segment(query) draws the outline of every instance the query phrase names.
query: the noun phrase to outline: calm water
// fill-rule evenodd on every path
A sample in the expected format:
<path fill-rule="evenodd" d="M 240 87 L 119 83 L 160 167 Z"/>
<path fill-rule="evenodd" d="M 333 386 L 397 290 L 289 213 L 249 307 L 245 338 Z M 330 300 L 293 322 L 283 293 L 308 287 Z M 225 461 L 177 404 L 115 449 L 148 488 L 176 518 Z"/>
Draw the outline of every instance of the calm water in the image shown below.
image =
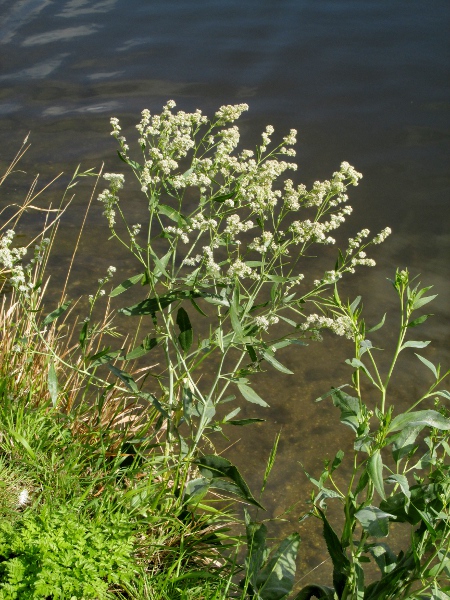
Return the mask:
<path fill-rule="evenodd" d="M 119 116 L 130 131 L 145 106 L 156 112 L 168 98 L 174 98 L 181 109 L 201 108 L 210 115 L 222 103 L 248 102 L 251 109 L 241 124 L 249 144 L 267 122 L 283 133 L 291 127 L 299 129 L 299 177 L 306 183 L 329 176 L 342 160 L 347 160 L 364 173 L 364 180 L 351 194 L 355 213 L 344 234 L 368 227 L 374 232 L 389 224 L 396 234 L 376 252 L 378 268 L 361 273 L 347 288 L 349 294 L 363 293 L 368 314 L 375 317 L 394 307 L 385 278 L 391 276 L 396 266 L 407 266 L 440 293 L 433 312 L 437 315 L 420 337 L 437 341 L 426 353 L 429 358 L 449 363 L 448 263 L 450 256 L 449 211 L 449 174 L 450 102 L 448 78 L 450 6 L 447 0 L 375 0 L 276 0 L 145 1 L 139 0 L 0 0 L 0 161 L 9 161 L 29 130 L 33 144 L 22 166 L 30 174 L 40 172 L 43 182 L 62 170 L 70 173 L 79 162 L 86 168 L 106 162 L 108 170 L 120 170 L 109 128 L 109 116 Z M 283 429 L 278 465 L 266 498 L 270 514 L 279 514 L 285 506 L 307 498 L 309 488 L 298 461 L 310 471 L 319 468 L 322 457 L 348 445 L 348 440 L 334 424 L 335 414 L 328 404 L 314 405 L 313 399 L 334 384 L 344 383 L 349 372 L 343 363 L 351 349 L 330 338 L 320 345 L 284 357 L 284 361 L 297 375 L 275 379 L 273 371 L 259 378 L 270 406 L 267 425 L 244 432 L 243 439 L 233 449 L 235 461 L 257 486 L 275 431 Z M 76 275 L 79 286 L 95 275 L 95 269 L 111 263 L 121 265 L 114 248 L 96 242 L 107 236 L 97 207 L 89 220 L 90 234 L 83 243 L 81 256 L 90 257 Z M 404 362 L 396 403 L 407 403 L 426 374 L 413 362 Z M 86 197 L 79 195 L 66 230 L 54 276 L 63 273 Z M 311 524 L 304 527 L 303 573 L 326 557 Z M 20 181 L 8 196 L 23 192 Z M 292 522 L 301 508 L 293 510 Z"/>

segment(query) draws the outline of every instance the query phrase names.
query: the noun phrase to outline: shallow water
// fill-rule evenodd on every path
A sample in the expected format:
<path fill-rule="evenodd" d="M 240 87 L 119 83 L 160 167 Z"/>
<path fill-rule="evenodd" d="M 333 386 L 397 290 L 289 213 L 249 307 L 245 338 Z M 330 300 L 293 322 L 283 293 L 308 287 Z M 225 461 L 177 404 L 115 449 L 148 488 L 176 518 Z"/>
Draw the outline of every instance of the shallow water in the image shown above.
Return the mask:
<path fill-rule="evenodd" d="M 120 171 L 114 140 L 109 136 L 109 117 L 119 116 L 130 133 L 145 106 L 156 112 L 168 98 L 175 98 L 179 107 L 188 110 L 198 107 L 210 114 L 223 103 L 248 102 L 251 110 L 241 122 L 248 146 L 268 122 L 283 134 L 291 127 L 299 129 L 299 178 L 306 183 L 328 177 L 344 159 L 365 174 L 360 186 L 350 193 L 355 211 L 344 233 L 350 234 L 368 226 L 373 232 L 390 225 L 396 234 L 375 251 L 378 268 L 361 273 L 345 288 L 351 296 L 362 292 L 370 320 L 394 309 L 394 300 L 386 281 L 397 265 L 422 274 L 422 281 L 435 284 L 434 319 L 422 330 L 421 339 L 436 340 L 425 356 L 445 364 L 449 357 L 448 262 L 450 255 L 449 212 L 449 169 L 450 110 L 448 73 L 450 4 L 445 0 L 431 2 L 350 0 L 209 1 L 69 0 L 0 0 L 0 161 L 6 164 L 30 130 L 32 145 L 21 166 L 31 175 L 39 172 L 45 182 L 61 171 L 70 173 L 80 161 L 85 169 L 106 162 L 107 170 Z M 229 453 L 257 488 L 275 432 L 282 428 L 279 458 L 265 499 L 271 514 L 279 514 L 289 504 L 307 499 L 309 488 L 298 461 L 310 472 L 320 468 L 321 458 L 350 443 L 329 404 L 312 402 L 332 384 L 344 383 L 349 373 L 343 362 L 351 347 L 328 337 L 324 343 L 283 356 L 286 365 L 295 371 L 295 376 L 275 376 L 269 371 L 258 381 L 270 406 L 266 425 L 238 432 L 243 438 Z M 122 267 L 117 248 L 98 241 L 108 236 L 97 206 L 88 220 L 89 231 L 80 250 L 86 261 L 74 277 L 80 291 L 111 263 Z M 58 248 L 54 279 L 63 278 L 87 198 L 88 187 L 80 187 Z M 426 375 L 413 360 L 404 362 L 396 404 L 407 403 Z M 320 563 L 326 556 L 316 537 L 307 528 L 309 548 L 304 550 L 301 570 Z M 25 176 L 8 191 L 7 199 L 21 199 L 25 184 Z M 39 217 L 31 216 L 27 225 L 39 227 Z"/>

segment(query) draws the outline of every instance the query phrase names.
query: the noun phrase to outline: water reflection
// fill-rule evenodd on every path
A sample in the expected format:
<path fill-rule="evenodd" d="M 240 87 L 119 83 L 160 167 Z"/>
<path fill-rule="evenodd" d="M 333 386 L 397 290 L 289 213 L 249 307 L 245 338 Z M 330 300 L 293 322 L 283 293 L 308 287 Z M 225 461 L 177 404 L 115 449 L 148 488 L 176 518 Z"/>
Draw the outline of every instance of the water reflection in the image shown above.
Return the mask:
<path fill-rule="evenodd" d="M 355 210 L 344 237 L 368 226 L 374 233 L 389 224 L 395 234 L 377 253 L 378 269 L 361 273 L 346 289 L 350 298 L 361 292 L 370 318 L 375 322 L 387 310 L 394 320 L 394 300 L 385 281 L 397 266 L 408 266 L 439 294 L 422 336 L 436 341 L 425 356 L 446 365 L 450 324 L 448 315 L 450 236 L 448 232 L 448 193 L 450 186 L 446 153 L 449 138 L 448 39 L 443 23 L 450 18 L 450 2 L 435 0 L 432 11 L 425 3 L 382 0 L 361 3 L 354 0 L 213 1 L 181 0 L 71 0 L 57 3 L 46 0 L 0 0 L 2 53 L 0 103 L 0 146 L 3 160 L 12 156 L 29 130 L 33 145 L 21 168 L 33 174 L 39 169 L 44 180 L 62 170 L 71 173 L 80 161 L 84 168 L 97 167 L 105 160 L 107 171 L 121 171 L 108 123 L 110 115 L 121 117 L 125 135 L 136 140 L 135 124 L 143 107 L 157 113 L 166 100 L 173 96 L 182 110 L 200 108 L 211 115 L 221 103 L 248 102 L 251 109 L 241 123 L 246 147 L 252 146 L 265 124 L 272 123 L 281 136 L 292 127 L 299 129 L 299 180 L 308 183 L 328 177 L 344 159 L 355 165 L 365 176 L 350 200 Z M 307 497 L 309 487 L 298 460 L 312 473 L 321 468 L 321 459 L 349 443 L 329 404 L 314 404 L 314 399 L 331 386 L 347 381 L 349 348 L 331 337 L 326 342 L 281 358 L 297 375 L 278 378 L 270 371 L 257 381 L 271 405 L 264 425 L 232 432 L 240 442 L 230 454 L 257 487 L 276 430 L 283 429 L 278 462 L 266 496 L 270 514 L 279 514 L 286 506 Z M 74 295 L 112 264 L 127 273 L 130 266 L 112 243 L 97 244 L 108 237 L 100 208 L 95 207 L 89 219 L 89 234 L 80 248 L 79 265 L 89 265 L 89 278 L 83 269 L 74 272 Z M 53 281 L 63 281 L 90 191 L 80 186 L 52 267 Z M 415 362 L 405 362 L 399 381 L 398 405 L 405 405 L 421 385 L 423 374 Z M 308 533 L 309 562 L 320 562 L 319 539 Z M 40 225 L 36 215 L 30 216 L 27 224 L 36 230 Z M 241 416 L 260 416 L 250 405 Z M 23 187 L 9 193 L 18 201 Z M 51 197 L 58 200 L 59 189 Z"/>
<path fill-rule="evenodd" d="M 98 32 L 101 27 L 97 25 L 80 25 L 82 26 L 72 27 L 50 31 L 30 36 L 22 42 L 22 47 L 27 47 L 57 42 L 67 42 L 80 37 L 91 35 Z"/>

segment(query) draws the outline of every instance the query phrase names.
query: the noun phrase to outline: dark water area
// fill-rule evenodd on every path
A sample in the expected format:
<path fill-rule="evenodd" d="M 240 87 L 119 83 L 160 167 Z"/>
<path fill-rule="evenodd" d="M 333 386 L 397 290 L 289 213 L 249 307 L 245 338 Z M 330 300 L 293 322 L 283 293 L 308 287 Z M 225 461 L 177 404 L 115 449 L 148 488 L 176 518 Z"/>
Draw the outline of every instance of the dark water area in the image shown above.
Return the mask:
<path fill-rule="evenodd" d="M 373 252 L 378 267 L 360 271 L 344 288 L 351 297 L 361 293 L 372 324 L 388 311 L 387 327 L 382 331 L 392 343 L 395 300 L 385 277 L 392 277 L 396 266 L 407 266 L 439 295 L 432 308 L 435 315 L 422 330 L 420 339 L 435 340 L 425 355 L 432 361 L 449 364 L 449 283 L 450 235 L 449 231 L 450 49 L 450 5 L 447 0 L 374 0 L 291 0 L 227 1 L 57 0 L 0 0 L 0 163 L 6 165 L 30 130 L 32 146 L 21 164 L 28 177 L 18 178 L 0 202 L 21 200 L 28 178 L 38 172 L 43 183 L 61 171 L 70 174 L 79 162 L 85 169 L 106 163 L 107 171 L 122 171 L 108 122 L 111 115 L 121 118 L 126 136 L 136 139 L 134 128 L 144 107 L 158 113 L 167 99 L 173 98 L 181 110 L 200 108 L 209 116 L 222 104 L 248 102 L 250 109 L 239 122 L 247 148 L 270 122 L 282 136 L 293 126 L 299 131 L 297 179 L 307 184 L 329 176 L 346 159 L 365 175 L 358 188 L 351 189 L 350 203 L 355 211 L 339 237 L 341 241 L 366 226 L 374 233 L 389 225 L 395 234 Z M 228 453 L 257 488 L 276 431 L 283 429 L 278 461 L 266 495 L 269 516 L 279 514 L 290 504 L 301 502 L 292 512 L 286 532 L 293 528 L 310 490 L 299 462 L 316 474 L 323 458 L 333 456 L 338 447 L 349 448 L 350 440 L 329 403 L 315 404 L 313 399 L 331 387 L 347 381 L 351 371 L 343 362 L 351 353 L 350 345 L 327 335 L 325 342 L 281 356 L 295 376 L 279 376 L 270 371 L 259 377 L 259 387 L 272 407 L 266 411 L 267 424 L 238 432 L 242 438 Z M 80 266 L 73 277 L 80 290 L 110 264 L 126 268 L 117 248 L 105 242 L 108 233 L 99 207 L 94 205 L 80 252 Z M 56 252 L 55 279 L 63 277 L 89 194 L 88 184 L 79 189 Z M 413 356 L 402 362 L 395 405 L 404 406 L 428 383 L 426 371 Z M 304 526 L 300 574 L 321 563 L 327 556 L 314 524 Z M 327 563 L 304 580 L 329 576 Z M 34 214 L 27 222 L 31 228 L 41 225 Z M 262 416 L 250 406 L 245 414 Z M 54 193 L 56 202 L 60 187 L 56 184 Z M 335 264 L 333 251 L 327 265 Z"/>

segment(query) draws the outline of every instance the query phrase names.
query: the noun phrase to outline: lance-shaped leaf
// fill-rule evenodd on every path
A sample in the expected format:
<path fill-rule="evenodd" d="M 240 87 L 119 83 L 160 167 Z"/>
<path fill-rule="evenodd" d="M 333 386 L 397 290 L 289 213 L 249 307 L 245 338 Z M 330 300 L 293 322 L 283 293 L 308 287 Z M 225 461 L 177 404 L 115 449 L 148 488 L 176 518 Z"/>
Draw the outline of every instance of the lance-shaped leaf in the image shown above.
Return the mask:
<path fill-rule="evenodd" d="M 368 532 L 369 535 L 379 538 L 388 536 L 389 530 L 389 519 L 395 519 L 394 515 L 385 512 L 374 506 L 367 506 L 356 512 L 355 516 L 361 524 L 364 530 Z"/>
<path fill-rule="evenodd" d="M 92 367 L 96 367 L 103 364 L 110 362 L 119 357 L 123 350 L 114 351 L 110 352 L 110 346 L 97 353 L 89 357 L 89 360 Z"/>
<path fill-rule="evenodd" d="M 370 553 L 374 558 L 382 574 L 388 573 L 393 570 L 397 561 L 397 557 L 396 556 L 387 544 L 379 542 L 375 543 L 369 544 L 364 547 L 365 551 Z"/>
<path fill-rule="evenodd" d="M 441 430 L 450 430 L 450 420 L 435 410 L 423 410 L 419 411 L 415 411 L 401 414 L 395 417 L 391 422 L 388 429 L 388 433 L 402 429 L 406 427 L 411 428 L 422 426 L 427 426 Z"/>
<path fill-rule="evenodd" d="M 53 407 L 57 406 L 56 405 L 59 391 L 59 387 L 56 372 L 53 361 L 51 361 L 49 366 L 48 377 L 48 388 L 52 402 Z"/>
<path fill-rule="evenodd" d="M 369 457 L 367 465 L 367 471 L 373 483 L 375 488 L 382 498 L 385 499 L 384 485 L 382 473 L 383 468 L 383 464 L 380 450 L 376 450 L 373 455 Z"/>
<path fill-rule="evenodd" d="M 247 401 L 266 407 L 269 406 L 250 386 L 241 383 L 237 383 L 239 389 L 241 393 Z"/>
<path fill-rule="evenodd" d="M 333 389 L 331 392 L 334 406 L 338 407 L 342 413 L 340 418 L 341 422 L 349 426 L 356 432 L 358 431 L 359 424 L 361 416 L 360 403 L 358 399 L 350 396 L 339 389 Z"/>
<path fill-rule="evenodd" d="M 292 591 L 296 569 L 296 559 L 300 542 L 300 537 L 298 533 L 293 533 L 283 540 L 280 545 L 270 557 L 267 563 L 259 573 L 256 579 L 256 589 L 261 600 L 282 600 Z"/>
<path fill-rule="evenodd" d="M 135 393 L 139 392 L 138 386 L 132 377 L 126 372 L 119 369 L 113 365 L 107 362 L 107 366 L 113 374 L 124 382 L 127 388 L 131 391 Z"/>
<path fill-rule="evenodd" d="M 180 300 L 200 297 L 202 295 L 191 291 L 183 290 L 181 291 L 174 291 L 158 298 L 150 298 L 132 306 L 119 309 L 119 312 L 127 316 L 140 316 L 153 314 L 164 309 L 175 301 Z"/>
<path fill-rule="evenodd" d="M 236 466 L 226 459 L 216 455 L 206 455 L 194 461 L 198 468 L 202 476 L 212 480 L 210 485 L 238 495 L 249 503 L 259 507 L 264 510 L 260 503 L 255 500 L 248 486 Z M 233 482 L 234 486 L 228 486 L 219 480 L 221 478 L 228 478 Z"/>
<path fill-rule="evenodd" d="M 193 342 L 193 331 L 191 323 L 188 314 L 184 308 L 180 307 L 177 313 L 177 317 L 176 321 L 180 331 L 178 338 L 181 347 L 183 351 L 187 352 L 191 346 Z"/>
<path fill-rule="evenodd" d="M 397 462 L 410 453 L 416 446 L 415 441 L 420 432 L 426 425 L 418 425 L 414 427 L 405 427 L 398 433 L 388 437 L 387 440 L 388 444 L 392 444 L 392 453 L 395 461 Z"/>
<path fill-rule="evenodd" d="M 264 524 L 255 522 L 251 520 L 247 510 L 244 508 L 247 542 L 246 573 L 246 577 L 249 581 L 253 589 L 256 589 L 256 582 L 258 574 L 269 552 L 266 546 L 267 528 Z"/>
<path fill-rule="evenodd" d="M 68 309 L 72 302 L 70 299 L 62 304 L 56 309 L 50 313 L 45 317 L 43 321 L 43 325 L 47 325 L 51 323 L 55 320 L 61 315 Z"/>
<path fill-rule="evenodd" d="M 157 344 L 157 339 L 152 337 L 148 335 L 144 339 L 140 345 L 135 348 L 129 353 L 125 355 L 125 360 L 134 360 L 143 356 L 152 350 Z"/>
<path fill-rule="evenodd" d="M 269 362 L 274 368 L 283 373 L 288 374 L 293 374 L 293 372 L 277 360 L 270 352 L 266 351 L 262 354 L 268 363 Z"/>
<path fill-rule="evenodd" d="M 124 292 L 133 286 L 141 281 L 144 276 L 144 272 L 139 274 L 131 277 L 122 282 L 122 283 L 111 291 L 110 297 L 114 297 Z"/>
<path fill-rule="evenodd" d="M 186 504 L 197 504 L 201 501 L 208 491 L 210 487 L 211 480 L 206 478 L 198 478 L 189 481 L 185 487 L 184 500 Z"/>
<path fill-rule="evenodd" d="M 295 596 L 293 600 L 309 600 L 312 598 L 320 600 L 335 600 L 336 597 L 334 589 L 327 586 L 322 586 L 313 584 L 305 587 Z"/>
<path fill-rule="evenodd" d="M 328 551 L 333 563 L 333 583 L 339 598 L 340 597 L 345 587 L 350 567 L 350 563 L 344 551 L 341 543 L 336 533 L 329 523 L 324 513 L 320 508 L 316 507 L 323 522 L 323 534 L 327 547 Z"/>

